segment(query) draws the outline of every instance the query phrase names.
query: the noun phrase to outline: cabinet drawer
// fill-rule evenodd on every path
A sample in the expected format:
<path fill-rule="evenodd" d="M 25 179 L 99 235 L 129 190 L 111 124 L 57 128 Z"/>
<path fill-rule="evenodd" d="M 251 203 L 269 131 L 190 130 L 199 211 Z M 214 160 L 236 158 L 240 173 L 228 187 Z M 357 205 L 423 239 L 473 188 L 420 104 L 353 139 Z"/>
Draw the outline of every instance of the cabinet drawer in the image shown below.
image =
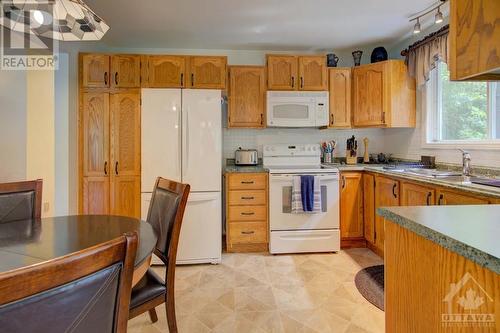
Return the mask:
<path fill-rule="evenodd" d="M 250 191 L 235 190 L 237 191 L 228 191 L 228 205 L 266 205 L 266 191 L 262 190 Z"/>
<path fill-rule="evenodd" d="M 229 235 L 231 244 L 257 243 L 267 243 L 267 224 L 262 222 L 243 222 L 241 223 L 231 223 L 229 226 Z"/>
<path fill-rule="evenodd" d="M 235 221 L 267 221 L 267 206 L 230 206 L 228 209 L 228 219 L 230 222 Z"/>
<path fill-rule="evenodd" d="M 265 189 L 267 184 L 267 174 L 254 174 L 250 173 L 246 174 L 240 173 L 238 174 L 230 174 L 228 180 L 228 184 L 229 190 L 238 189 L 244 190 L 249 189 Z"/>

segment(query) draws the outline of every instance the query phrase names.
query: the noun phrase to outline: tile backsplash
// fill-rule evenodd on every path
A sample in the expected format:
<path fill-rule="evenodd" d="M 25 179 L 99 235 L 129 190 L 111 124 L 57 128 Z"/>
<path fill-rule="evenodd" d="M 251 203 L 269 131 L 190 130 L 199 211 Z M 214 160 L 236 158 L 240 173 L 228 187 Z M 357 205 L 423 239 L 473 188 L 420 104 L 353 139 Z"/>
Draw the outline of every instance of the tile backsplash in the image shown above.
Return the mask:
<path fill-rule="evenodd" d="M 364 152 L 364 148 L 362 140 L 366 137 L 370 140 L 368 149 L 370 153 L 383 152 L 384 142 L 383 133 L 383 129 L 355 129 L 341 130 L 335 129 L 295 128 L 291 129 L 285 128 L 243 129 L 231 129 L 223 128 L 223 158 L 234 158 L 234 151 L 240 147 L 247 149 L 257 149 L 259 153 L 259 157 L 262 157 L 262 147 L 266 144 L 273 144 L 284 143 L 288 144 L 315 143 L 319 143 L 323 141 L 334 140 L 338 143 L 335 156 L 340 157 L 345 156 L 346 140 L 354 134 L 358 142 L 358 156 L 362 156 Z"/>

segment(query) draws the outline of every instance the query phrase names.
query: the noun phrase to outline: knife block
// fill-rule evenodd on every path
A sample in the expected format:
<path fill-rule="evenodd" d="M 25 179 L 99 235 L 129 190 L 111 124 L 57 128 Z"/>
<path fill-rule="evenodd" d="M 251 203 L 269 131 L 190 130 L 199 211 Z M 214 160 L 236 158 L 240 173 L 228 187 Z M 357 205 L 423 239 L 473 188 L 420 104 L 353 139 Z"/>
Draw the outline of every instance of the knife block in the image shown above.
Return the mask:
<path fill-rule="evenodd" d="M 357 159 L 356 152 L 354 156 L 351 156 L 351 151 L 347 150 L 349 151 L 346 151 L 346 164 L 351 164 L 349 165 L 357 164 Z"/>

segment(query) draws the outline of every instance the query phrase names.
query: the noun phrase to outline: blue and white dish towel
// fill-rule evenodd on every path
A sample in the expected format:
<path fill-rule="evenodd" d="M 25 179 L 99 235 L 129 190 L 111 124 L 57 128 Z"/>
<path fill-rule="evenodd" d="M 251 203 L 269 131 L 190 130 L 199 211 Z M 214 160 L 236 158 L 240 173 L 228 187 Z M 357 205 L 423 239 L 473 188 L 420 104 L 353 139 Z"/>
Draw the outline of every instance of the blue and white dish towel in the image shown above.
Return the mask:
<path fill-rule="evenodd" d="M 321 188 L 319 178 L 318 176 L 304 175 L 302 176 L 293 176 L 291 212 L 294 214 L 311 213 L 320 213 L 322 208 L 321 199 Z"/>

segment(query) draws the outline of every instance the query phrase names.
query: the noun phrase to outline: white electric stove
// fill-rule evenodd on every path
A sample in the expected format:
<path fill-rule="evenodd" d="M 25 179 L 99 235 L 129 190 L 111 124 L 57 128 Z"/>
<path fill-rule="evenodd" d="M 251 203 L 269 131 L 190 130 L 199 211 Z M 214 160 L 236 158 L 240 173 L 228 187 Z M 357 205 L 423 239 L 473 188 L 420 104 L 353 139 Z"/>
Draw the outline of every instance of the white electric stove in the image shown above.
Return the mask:
<path fill-rule="evenodd" d="M 270 236 L 270 252 L 274 254 L 281 253 L 326 252 L 335 252 L 340 250 L 339 209 L 339 169 L 329 167 L 323 168 L 320 160 L 321 152 L 319 144 L 299 144 L 295 145 L 277 144 L 274 145 L 265 145 L 263 151 L 263 164 L 269 171 Z M 322 208 L 320 213 L 310 213 L 296 214 L 291 212 L 291 204 L 293 177 L 299 177 L 303 175 L 315 175 L 320 182 Z"/>

